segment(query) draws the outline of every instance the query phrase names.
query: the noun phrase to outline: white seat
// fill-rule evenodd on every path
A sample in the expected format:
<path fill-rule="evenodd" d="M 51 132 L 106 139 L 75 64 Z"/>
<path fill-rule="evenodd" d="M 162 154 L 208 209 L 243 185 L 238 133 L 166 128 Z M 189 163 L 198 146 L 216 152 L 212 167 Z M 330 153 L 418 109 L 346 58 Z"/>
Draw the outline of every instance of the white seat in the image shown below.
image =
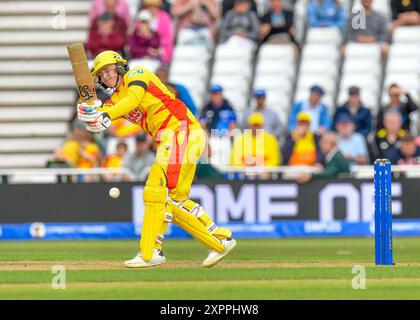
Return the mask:
<path fill-rule="evenodd" d="M 283 74 L 288 76 L 291 80 L 295 78 L 296 70 L 296 68 L 294 64 L 288 63 L 284 63 L 275 61 L 265 60 L 261 60 L 263 61 L 259 61 L 256 67 L 256 75 L 274 75 L 278 74 L 281 75 Z"/>
<path fill-rule="evenodd" d="M 208 61 L 210 57 L 208 50 L 205 48 L 200 46 L 182 45 L 176 45 L 174 49 L 173 56 L 173 61 L 183 60 L 190 61 Z"/>
<path fill-rule="evenodd" d="M 286 75 L 258 75 L 255 79 L 253 87 L 256 88 L 260 88 L 268 90 L 276 90 L 290 93 L 291 92 L 293 83 L 290 80 Z"/>
<path fill-rule="evenodd" d="M 353 43 L 349 43 L 346 48 L 346 59 L 358 58 L 359 59 L 371 59 L 380 60 L 381 58 L 381 49 L 379 44 L 365 44 Z"/>
<path fill-rule="evenodd" d="M 216 47 L 215 57 L 215 61 L 220 60 L 233 60 L 240 61 L 238 60 L 246 61 L 250 61 L 252 58 L 253 53 L 252 50 L 247 50 L 243 48 L 239 48 L 227 45 L 220 45 Z"/>
<path fill-rule="evenodd" d="M 40 31 L 35 32 L 31 30 L 32 31 L 0 31 L 0 45 L 6 45 L 39 44 L 51 44 L 55 45 L 59 44 L 68 45 L 69 43 L 82 42 L 86 40 L 87 34 L 85 30 L 81 31 L 77 31 L 71 30 L 70 31 L 64 30 Z"/>
<path fill-rule="evenodd" d="M 68 124 L 65 122 L 45 122 L 47 123 L 39 122 L 33 122 L 29 123 L 25 123 L 23 126 L 22 123 L 0 123 L 0 137 L 22 137 L 29 136 L 33 137 L 38 136 L 64 136 L 68 134 Z"/>
<path fill-rule="evenodd" d="M 340 53 L 336 46 L 335 45 L 321 44 L 309 44 L 304 46 L 302 56 L 303 61 L 307 60 L 329 60 L 333 62 L 331 63 L 337 63 L 340 58 Z M 316 63 L 315 61 L 313 62 Z"/>
<path fill-rule="evenodd" d="M 46 19 L 45 16 L 23 16 L 2 16 L 2 19 L 0 19 L 0 30 L 32 30 L 35 26 L 39 29 L 51 30 L 52 26 L 52 19 Z M 65 23 L 65 27 L 68 29 L 82 29 L 87 30 L 89 26 L 89 21 L 87 15 L 70 15 L 66 16 Z M 58 23 L 56 27 L 61 27 Z M 51 10 L 48 14 L 52 14 Z"/>
<path fill-rule="evenodd" d="M 39 105 L 43 106 L 48 105 L 73 105 L 76 100 L 76 90 L 63 90 L 43 91 L 39 90 L 33 91 L 28 90 L 24 91 L 16 91 L 10 90 L 4 92 L 0 101 L 0 106 L 18 106 Z M 16 99 L 17 96 L 20 99 Z"/>
<path fill-rule="evenodd" d="M 330 44 L 332 43 L 338 46 L 341 44 L 342 40 L 342 35 L 339 29 L 337 28 L 331 28 L 327 27 L 315 28 L 313 27 L 308 29 L 307 33 L 306 42 L 308 44 Z"/>
<path fill-rule="evenodd" d="M 63 107 L 53 106 L 51 107 L 2 107 L 0 110 L 0 122 L 27 121 L 38 121 L 55 120 L 66 121 L 70 120 L 73 115 L 75 111 L 75 107 Z"/>
<path fill-rule="evenodd" d="M 136 142 L 134 137 L 128 137 L 122 138 L 112 137 L 107 140 L 106 149 L 106 153 L 109 154 L 115 154 L 117 145 L 120 141 L 124 141 L 127 145 L 127 149 L 128 153 L 134 153 L 136 149 Z"/>
<path fill-rule="evenodd" d="M 68 59 L 68 53 L 66 47 L 61 45 L 52 45 L 46 46 L 42 45 L 38 46 L 30 46 L 21 45 L 17 46 L 0 46 L 0 59 L 14 59 L 12 60 L 21 59 L 40 59 L 38 58 L 47 59 Z"/>
<path fill-rule="evenodd" d="M 407 57 L 418 57 L 418 53 L 420 52 L 420 44 L 412 43 L 393 43 L 390 48 L 389 56 L 388 59 L 400 58 Z"/>
<path fill-rule="evenodd" d="M 9 1 L 0 2 L 0 12 L 6 15 L 10 16 L 14 14 L 19 14 L 17 15 L 26 14 L 30 12 L 33 14 L 38 14 L 51 15 L 52 11 L 54 7 L 50 2 L 46 1 L 13 1 L 13 6 Z M 53 4 L 64 8 L 67 14 L 87 14 L 90 8 L 90 1 L 77 1 L 73 2 L 67 1 L 58 1 Z"/>
<path fill-rule="evenodd" d="M 293 46 L 288 44 L 282 44 L 284 45 L 278 44 L 279 45 L 271 44 L 264 44 L 266 45 L 262 45 L 258 54 L 258 60 L 260 61 L 269 60 L 286 61 L 284 60 L 290 61 L 294 61 L 295 59 L 295 50 Z"/>
<path fill-rule="evenodd" d="M 22 74 L 22 70 L 26 74 L 65 74 L 72 74 L 72 69 L 71 64 L 69 59 L 65 60 L 38 60 L 40 61 L 32 60 L 21 60 L 13 61 L 13 64 L 9 61 L 0 61 L 0 74 Z M 0 55 L 0 59 L 2 58 Z"/>
<path fill-rule="evenodd" d="M 46 166 L 48 160 L 51 160 L 53 157 L 51 153 L 36 154 L 30 153 L 25 154 L 0 154 L 0 167 L 3 168 L 42 168 Z"/>
<path fill-rule="evenodd" d="M 152 72 L 156 72 L 156 71 L 161 65 L 161 64 L 158 60 L 150 59 L 133 59 L 128 62 L 130 70 L 131 69 L 140 66 Z"/>
<path fill-rule="evenodd" d="M 402 43 L 419 44 L 420 42 L 420 27 L 418 26 L 402 26 L 395 29 L 393 36 L 393 42 L 396 43 Z"/>
<path fill-rule="evenodd" d="M 336 77 L 338 73 L 338 65 L 332 63 L 326 60 L 320 60 L 319 63 L 314 63 L 311 61 L 303 61 L 300 67 L 299 74 L 302 75 L 321 74 L 325 74 L 329 75 L 333 77 Z"/>
<path fill-rule="evenodd" d="M 206 83 L 201 77 L 197 76 L 194 77 L 190 76 L 174 75 L 170 75 L 169 77 L 169 81 L 174 83 L 178 83 L 184 86 L 190 91 L 204 92 L 206 90 L 205 85 Z"/>
<path fill-rule="evenodd" d="M 185 61 L 176 61 L 178 62 L 173 62 L 170 68 L 170 74 L 180 75 L 184 76 L 185 75 L 196 75 L 202 77 L 203 79 L 207 79 L 208 73 L 208 66 L 205 64 L 198 62 L 191 62 L 189 63 Z"/>
<path fill-rule="evenodd" d="M 74 76 L 70 74 L 66 75 L 34 75 L 30 76 L 22 75 L 10 75 L 4 76 L 0 75 L 0 87 L 4 89 L 14 89 L 18 90 L 39 89 L 49 90 L 58 89 L 74 89 L 76 85 L 75 84 Z"/>
<path fill-rule="evenodd" d="M 374 59 L 346 59 L 344 62 L 342 71 L 343 75 L 350 74 L 373 74 L 378 77 L 382 74 L 382 67 L 379 61 L 378 61 Z"/>
<path fill-rule="evenodd" d="M 10 138 L 4 139 L 6 138 L 0 138 L 0 153 L 3 152 L 11 153 L 14 152 L 18 153 L 27 152 L 52 152 L 63 143 L 63 138 Z"/>
<path fill-rule="evenodd" d="M 416 57 L 418 58 L 400 58 L 388 59 L 388 62 L 386 68 L 386 73 L 414 73 L 417 71 L 418 74 L 420 74 L 420 56 Z"/>
<path fill-rule="evenodd" d="M 217 76 L 234 75 L 236 76 L 239 75 L 243 77 L 248 80 L 250 79 L 252 73 L 251 64 L 241 61 L 234 61 L 218 60 L 214 63 L 213 70 L 213 76 Z"/>

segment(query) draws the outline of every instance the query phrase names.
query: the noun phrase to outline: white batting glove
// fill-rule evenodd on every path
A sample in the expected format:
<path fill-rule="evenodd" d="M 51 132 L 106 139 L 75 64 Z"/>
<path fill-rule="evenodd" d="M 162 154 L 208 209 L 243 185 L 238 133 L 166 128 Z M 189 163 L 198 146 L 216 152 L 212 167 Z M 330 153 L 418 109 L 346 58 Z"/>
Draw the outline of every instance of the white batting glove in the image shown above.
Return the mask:
<path fill-rule="evenodd" d="M 94 104 L 89 104 L 85 102 L 77 104 L 77 111 L 78 119 L 84 122 L 95 122 L 98 116 L 98 112 L 97 109 L 102 106 L 102 104 L 101 100 L 97 99 L 92 103 Z"/>
<path fill-rule="evenodd" d="M 108 114 L 103 112 L 99 112 L 95 121 L 89 122 L 87 124 L 87 130 L 91 132 L 98 133 L 105 130 L 110 127 L 112 122 Z"/>

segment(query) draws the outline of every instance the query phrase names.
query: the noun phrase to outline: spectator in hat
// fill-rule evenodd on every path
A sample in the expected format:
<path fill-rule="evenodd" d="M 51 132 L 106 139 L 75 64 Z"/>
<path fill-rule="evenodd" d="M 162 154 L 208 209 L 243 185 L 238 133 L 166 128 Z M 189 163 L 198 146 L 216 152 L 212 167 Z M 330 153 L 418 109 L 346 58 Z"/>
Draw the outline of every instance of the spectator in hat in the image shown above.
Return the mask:
<path fill-rule="evenodd" d="M 220 14 L 219 6 L 217 0 L 176 0 L 172 5 L 171 12 L 174 17 L 178 18 L 177 31 L 178 35 L 181 29 L 183 37 L 178 37 L 178 44 L 204 45 L 209 48 L 213 47 L 215 42 L 217 33 L 216 22 Z"/>
<path fill-rule="evenodd" d="M 345 36 L 346 42 L 354 42 L 362 44 L 369 44 L 376 43 L 381 46 L 382 56 L 386 57 L 389 50 L 389 38 L 386 18 L 380 13 L 372 9 L 373 0 L 361 0 L 364 20 L 363 28 L 361 27 L 355 28 L 353 25 L 355 21 L 360 20 L 360 12 L 352 12 L 351 17 L 347 21 Z M 375 0 L 379 2 L 384 0 Z"/>
<path fill-rule="evenodd" d="M 177 93 L 176 95 L 178 99 L 180 99 L 188 108 L 194 115 L 197 113 L 197 108 L 195 103 L 193 99 L 190 94 L 189 90 L 183 85 L 179 83 L 175 82 L 170 82 L 169 79 L 169 70 L 168 66 L 162 65 L 157 69 L 155 74 L 157 75 L 162 82 L 166 85 L 174 85 Z"/>
<path fill-rule="evenodd" d="M 163 64 L 168 64 L 171 62 L 172 58 L 174 43 L 174 30 L 173 26 L 174 24 L 171 17 L 167 12 L 163 10 L 163 5 L 164 5 L 162 0 L 144 0 L 143 5 L 143 9 L 149 10 L 152 15 L 151 23 L 151 29 L 156 32 L 159 36 L 160 40 L 160 45 L 162 52 L 161 56 Z"/>
<path fill-rule="evenodd" d="M 275 136 L 268 133 L 264 130 L 264 118 L 262 114 L 258 112 L 254 112 L 248 118 L 248 129 L 241 135 L 240 135 L 235 138 L 231 155 L 231 165 L 240 167 L 255 166 L 275 167 L 280 165 L 281 161 L 277 140 Z M 261 173 L 258 178 L 268 178 L 267 173 Z"/>
<path fill-rule="evenodd" d="M 160 38 L 158 33 L 152 30 L 150 25 L 152 18 L 150 11 L 146 10 L 141 10 L 138 15 L 138 22 L 134 31 L 129 37 L 128 40 L 132 60 L 133 59 L 138 59 L 147 58 L 156 60 L 161 61 L 160 42 Z"/>
<path fill-rule="evenodd" d="M 417 104 L 413 100 L 409 93 L 404 92 L 402 88 L 397 84 L 394 83 L 389 86 L 388 90 L 388 94 L 390 101 L 388 104 L 380 108 L 377 117 L 377 126 L 376 124 L 377 131 L 384 128 L 384 114 L 389 110 L 394 110 L 398 111 L 401 115 L 402 119 L 402 128 L 408 131 L 410 130 L 411 122 L 410 116 L 413 112 L 418 110 Z"/>
<path fill-rule="evenodd" d="M 341 30 L 344 29 L 346 21 L 346 12 L 340 3 L 336 0 L 311 0 L 308 6 L 307 13 L 308 11 L 308 23 L 309 27 L 333 27 L 337 28 Z"/>
<path fill-rule="evenodd" d="M 141 178 L 146 178 L 147 169 L 150 168 L 155 161 L 155 154 L 151 150 L 151 141 L 150 137 L 146 133 L 142 133 L 136 137 L 136 145 L 135 152 L 126 156 L 123 161 L 123 166 L 131 171 L 137 179 Z"/>
<path fill-rule="evenodd" d="M 290 165 L 300 165 L 313 166 L 320 163 L 322 159 L 321 152 L 319 148 L 319 135 L 314 132 L 310 129 L 311 125 L 311 114 L 308 112 L 300 112 L 297 116 L 297 124 L 295 129 L 294 129 L 286 136 L 283 148 L 283 159 L 285 164 Z"/>
<path fill-rule="evenodd" d="M 219 39 L 221 43 L 237 47 L 243 47 L 249 49 L 255 49 L 257 43 L 260 35 L 260 26 L 257 14 L 250 10 L 250 0 L 235 0 L 234 8 L 227 13 L 223 20 L 219 29 Z"/>
<path fill-rule="evenodd" d="M 213 84 L 210 88 L 210 101 L 205 105 L 200 114 L 199 119 L 202 125 L 206 126 L 207 130 L 211 132 L 212 134 L 216 133 L 220 136 L 224 136 L 237 127 L 237 118 L 234 110 L 228 100 L 224 98 L 223 93 L 223 88 L 217 84 Z M 217 132 L 212 132 L 212 130 L 217 130 Z"/>
<path fill-rule="evenodd" d="M 336 178 L 339 174 L 346 173 L 350 172 L 350 166 L 348 161 L 343 155 L 339 149 L 339 138 L 335 133 L 331 132 L 326 132 L 322 137 L 320 141 L 320 147 L 323 153 L 324 157 L 323 165 L 320 172 L 312 173 L 301 173 L 297 179 L 298 183 L 306 183 L 312 179 Z"/>
<path fill-rule="evenodd" d="M 420 25 L 420 0 L 391 0 L 392 21 L 390 29 L 391 33 L 400 26 L 405 26 Z"/>
<path fill-rule="evenodd" d="M 342 114 L 350 115 L 355 125 L 355 132 L 362 134 L 366 138 L 372 130 L 372 119 L 371 110 L 362 105 L 360 94 L 360 88 L 355 86 L 351 86 L 348 91 L 348 101 L 342 106 L 337 108 L 334 114 L 333 119 L 333 129 L 336 130 L 337 120 Z"/>
<path fill-rule="evenodd" d="M 359 133 L 355 132 L 355 126 L 352 115 L 346 113 L 342 113 L 336 120 L 336 127 L 339 139 L 339 149 L 344 156 L 350 163 L 352 165 L 361 165 L 368 164 L 369 160 L 368 150 L 364 136 Z"/>
<path fill-rule="evenodd" d="M 319 85 L 315 85 L 310 88 L 310 92 L 309 99 L 307 100 L 296 102 L 293 104 L 289 118 L 289 123 L 288 130 L 292 131 L 296 128 L 297 120 L 297 115 L 302 111 L 308 112 L 311 117 L 311 131 L 318 133 L 322 133 L 330 129 L 330 121 L 328 109 L 327 105 L 322 102 L 321 99 L 325 92 Z"/>
<path fill-rule="evenodd" d="M 279 117 L 277 113 L 271 109 L 267 108 L 266 103 L 266 91 L 263 89 L 258 89 L 254 91 L 254 96 L 256 105 L 254 109 L 245 111 L 244 116 L 244 121 L 242 127 L 244 130 L 248 125 L 248 118 L 252 112 L 259 112 L 263 115 L 264 119 L 264 129 L 269 133 L 274 135 L 278 138 L 280 138 L 282 134 L 283 128 L 280 121 Z"/>
<path fill-rule="evenodd" d="M 420 165 L 420 147 L 416 145 L 415 138 L 411 134 L 407 133 L 402 139 L 401 137 L 399 149 L 395 155 L 390 160 L 392 164 L 401 165 Z"/>
<path fill-rule="evenodd" d="M 377 131 L 373 145 L 375 159 L 391 159 L 395 156 L 399 149 L 400 145 L 400 141 L 407 133 L 402 127 L 402 118 L 401 113 L 395 110 L 387 110 L 384 115 L 384 128 Z"/>
<path fill-rule="evenodd" d="M 118 52 L 122 55 L 127 41 L 127 28 L 125 22 L 120 18 L 108 12 L 102 13 L 102 15 L 95 19 L 89 31 L 88 40 L 86 46 L 88 50 L 88 55 L 95 56 L 104 51 L 111 50 Z"/>
<path fill-rule="evenodd" d="M 294 16 L 293 11 L 284 8 L 284 0 L 271 0 L 271 8 L 265 13 L 261 19 L 261 36 L 262 42 L 279 43 L 287 43 L 291 41 L 296 42 L 293 36 L 294 30 L 293 23 L 294 25 Z"/>

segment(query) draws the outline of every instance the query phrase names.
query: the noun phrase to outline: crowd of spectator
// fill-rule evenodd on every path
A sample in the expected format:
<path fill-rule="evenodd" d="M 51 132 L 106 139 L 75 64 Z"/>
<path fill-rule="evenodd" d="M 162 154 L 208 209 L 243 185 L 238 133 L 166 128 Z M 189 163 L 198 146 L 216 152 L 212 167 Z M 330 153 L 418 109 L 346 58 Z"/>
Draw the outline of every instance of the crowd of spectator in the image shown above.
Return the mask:
<path fill-rule="evenodd" d="M 254 0 L 211 0 L 176 0 L 169 3 L 163 0 L 140 0 L 137 9 L 133 15 L 126 0 L 93 0 L 90 14 L 90 25 L 86 48 L 90 58 L 105 50 L 119 51 L 127 59 L 151 59 L 159 62 L 160 66 L 156 72 L 159 77 L 178 98 L 183 101 L 196 117 L 211 139 L 227 139 L 231 150 L 212 148 L 207 149 L 197 168 L 197 177 L 224 177 L 210 161 L 218 153 L 229 154 L 229 164 L 235 167 L 263 165 L 269 167 L 284 165 L 294 166 L 298 165 L 311 166 L 318 169 L 319 173 L 299 175 L 298 181 L 305 182 L 313 178 L 330 177 L 350 171 L 351 166 L 371 164 L 376 158 L 388 158 L 395 164 L 420 164 L 420 140 L 412 126 L 411 119 L 412 114 L 418 112 L 418 106 L 411 96 L 397 83 L 391 84 L 388 89 L 389 103 L 380 107 L 377 112 L 373 112 L 361 99 L 363 88 L 355 84 L 349 88 L 347 101 L 343 105 L 329 106 L 324 100 L 325 89 L 315 83 L 309 90 L 307 98 L 291 104 L 286 124 L 282 123 L 274 105 L 267 105 L 267 91 L 262 87 L 254 91 L 249 108 L 238 113 L 225 95 L 223 86 L 219 84 L 210 85 L 207 100 L 204 105 L 197 105 L 184 85 L 168 81 L 169 70 L 175 43 L 204 46 L 211 50 L 218 44 L 224 44 L 255 49 L 267 42 L 275 44 L 290 43 L 299 48 L 295 35 L 293 0 L 270 0 L 263 13 Z M 72 134 L 63 146 L 56 151 L 55 158 L 71 167 L 84 168 L 99 166 L 108 167 L 125 167 L 131 170 L 137 177 L 147 173 L 147 169 L 154 160 L 154 142 L 142 132 L 141 128 L 124 120 L 117 120 L 102 141 L 96 145 L 92 135 L 83 131 L 79 125 L 73 125 Z M 353 28 L 351 24 L 354 13 L 349 14 L 337 0 L 309 0 L 307 8 L 307 27 L 335 27 L 343 33 L 345 43 L 380 43 L 385 58 L 389 50 L 389 43 L 395 28 L 404 25 L 420 25 L 420 0 L 391 0 L 392 20 L 389 25 L 384 17 L 373 9 L 373 0 L 360 0 L 366 15 L 365 28 Z M 110 151 L 106 143 L 114 140 L 114 148 Z M 262 151 L 257 146 L 266 146 Z M 262 173 L 259 178 L 267 177 Z"/>

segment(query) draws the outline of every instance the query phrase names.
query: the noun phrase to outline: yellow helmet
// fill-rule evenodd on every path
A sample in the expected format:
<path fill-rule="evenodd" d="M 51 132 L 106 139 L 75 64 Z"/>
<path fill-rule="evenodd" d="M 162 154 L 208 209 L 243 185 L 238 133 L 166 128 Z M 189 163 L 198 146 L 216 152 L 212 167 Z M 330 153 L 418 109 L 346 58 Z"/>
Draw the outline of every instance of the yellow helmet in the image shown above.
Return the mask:
<path fill-rule="evenodd" d="M 121 55 L 114 51 L 108 50 L 109 51 L 104 51 L 97 55 L 95 59 L 94 58 L 92 76 L 95 77 L 100 69 L 106 66 L 116 64 L 117 66 L 117 70 L 120 74 L 124 74 L 128 69 L 127 64 L 127 60 L 124 59 Z"/>

